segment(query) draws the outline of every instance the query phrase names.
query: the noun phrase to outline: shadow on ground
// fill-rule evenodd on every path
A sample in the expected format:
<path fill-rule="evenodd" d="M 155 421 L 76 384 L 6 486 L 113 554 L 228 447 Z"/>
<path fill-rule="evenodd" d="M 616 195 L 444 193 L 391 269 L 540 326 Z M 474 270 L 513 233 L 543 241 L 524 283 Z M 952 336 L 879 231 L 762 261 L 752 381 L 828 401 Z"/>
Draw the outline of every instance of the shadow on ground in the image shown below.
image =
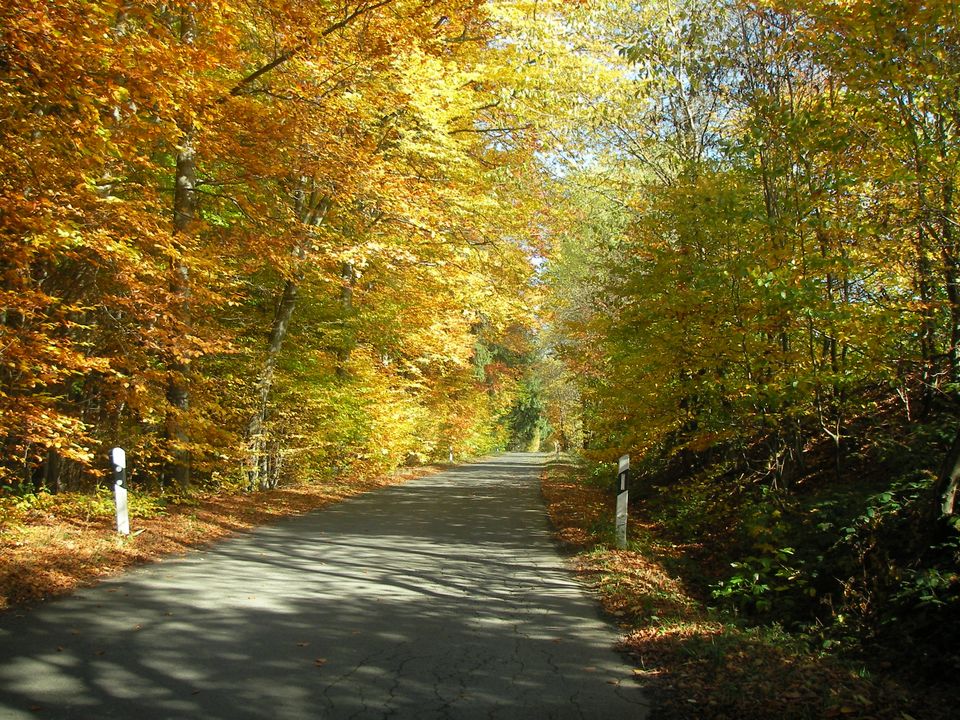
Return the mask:
<path fill-rule="evenodd" d="M 647 709 L 629 670 L 611 648 L 616 634 L 598 618 L 596 607 L 558 564 L 538 496 L 538 456 L 510 455 L 373 493 L 311 515 L 290 519 L 177 561 L 157 564 L 0 623 L 0 714 L 5 718 L 351 718 L 600 718 L 612 712 L 643 718 Z"/>

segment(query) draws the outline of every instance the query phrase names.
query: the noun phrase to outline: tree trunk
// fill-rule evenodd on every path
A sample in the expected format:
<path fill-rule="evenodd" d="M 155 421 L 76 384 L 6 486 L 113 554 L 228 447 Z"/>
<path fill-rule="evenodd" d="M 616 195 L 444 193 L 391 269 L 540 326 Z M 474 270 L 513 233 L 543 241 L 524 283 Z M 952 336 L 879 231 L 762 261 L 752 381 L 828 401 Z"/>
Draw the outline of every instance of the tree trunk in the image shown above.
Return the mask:
<path fill-rule="evenodd" d="M 949 305 L 950 329 L 950 343 L 948 357 L 950 369 L 950 382 L 955 383 L 960 382 L 960 263 L 958 263 L 958 249 L 954 235 L 954 225 L 953 182 L 947 179 L 941 189 L 941 207 L 938 214 L 945 274 L 946 293 Z"/>
<path fill-rule="evenodd" d="M 265 430 L 268 415 L 269 399 L 272 388 L 277 358 L 288 330 L 298 296 L 298 285 L 294 278 L 286 281 L 281 297 L 276 310 L 267 346 L 267 355 L 261 370 L 257 385 L 257 406 L 246 428 L 247 446 L 247 477 L 249 490 L 275 488 L 277 478 L 271 470 L 267 449 L 269 445 Z"/>
<path fill-rule="evenodd" d="M 166 420 L 166 436 L 172 446 L 169 476 L 179 489 L 186 491 L 191 487 L 191 453 L 186 446 L 190 440 L 187 425 L 189 409 L 189 366 L 182 354 L 173 350 L 168 361 L 167 397 L 169 408 Z M 174 238 L 186 234 L 194 215 L 195 202 L 196 160 L 192 128 L 186 128 L 176 163 L 174 203 Z M 181 244 L 175 241 L 176 256 L 172 264 L 171 289 L 175 304 L 173 310 L 176 321 L 186 327 L 189 321 L 190 305 L 190 271 L 183 257 Z"/>
<path fill-rule="evenodd" d="M 954 516 L 957 496 L 960 491 L 960 428 L 958 428 L 957 433 L 944 461 L 934 488 L 935 492 L 935 509 L 938 519 Z"/>
<path fill-rule="evenodd" d="M 171 271 L 171 292 L 174 299 L 173 314 L 176 322 L 185 328 L 189 326 L 190 302 L 190 272 L 184 256 L 184 248 L 180 238 L 186 237 L 194 218 L 196 206 L 196 162 L 195 129 L 191 122 L 180 123 L 181 136 L 175 171 L 173 219 L 174 255 Z M 167 398 L 169 407 L 166 419 L 166 438 L 172 447 L 168 475 L 180 490 L 189 491 L 191 487 L 191 454 L 188 445 L 190 438 L 187 426 L 189 410 L 189 360 L 172 348 L 168 362 Z M 180 13 L 180 42 L 186 45 L 193 44 L 196 34 L 196 21 L 191 9 L 185 7 Z"/>
<path fill-rule="evenodd" d="M 54 448 L 48 448 L 47 455 L 43 468 L 43 485 L 47 490 L 55 493 L 59 493 L 63 491 L 61 478 L 62 458 L 58 451 Z"/>
<path fill-rule="evenodd" d="M 342 322 L 343 333 L 342 346 L 337 350 L 336 376 L 343 378 L 347 375 L 346 365 L 353 348 L 352 328 L 350 322 L 354 310 L 353 301 L 353 288 L 356 281 L 356 273 L 352 263 L 344 262 L 341 268 L 341 287 L 339 299 L 343 315 Z"/>
<path fill-rule="evenodd" d="M 257 405 L 246 427 L 246 461 L 247 485 L 249 491 L 270 489 L 276 486 L 281 465 L 277 462 L 271 462 L 271 455 L 279 455 L 280 443 L 269 440 L 266 425 L 269 415 L 269 402 L 273 384 L 277 360 L 287 334 L 296 305 L 303 274 L 298 267 L 293 277 L 286 281 L 276 308 L 267 344 L 266 355 L 257 380 Z M 322 223 L 331 205 L 329 198 L 315 187 L 309 194 L 306 189 L 307 180 L 302 180 L 295 196 L 296 211 L 307 232 Z M 302 264 L 306 257 L 306 242 L 294 250 L 295 261 Z"/>

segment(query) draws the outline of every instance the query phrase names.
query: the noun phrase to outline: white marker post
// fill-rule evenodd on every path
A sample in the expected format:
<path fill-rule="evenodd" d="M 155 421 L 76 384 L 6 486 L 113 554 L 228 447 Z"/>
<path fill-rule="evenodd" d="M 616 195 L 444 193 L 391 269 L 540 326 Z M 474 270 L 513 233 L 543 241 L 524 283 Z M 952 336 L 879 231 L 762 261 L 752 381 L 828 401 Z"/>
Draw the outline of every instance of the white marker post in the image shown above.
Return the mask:
<path fill-rule="evenodd" d="M 616 515 L 615 521 L 616 535 L 616 546 L 621 549 L 626 548 L 627 540 L 628 496 L 628 485 L 630 462 L 629 454 L 620 457 L 618 465 Z"/>
<path fill-rule="evenodd" d="M 122 448 L 116 447 L 111 450 L 111 461 L 113 466 L 114 488 L 116 507 L 117 530 L 120 534 L 130 535 L 126 482 L 126 463 L 125 452 Z"/>

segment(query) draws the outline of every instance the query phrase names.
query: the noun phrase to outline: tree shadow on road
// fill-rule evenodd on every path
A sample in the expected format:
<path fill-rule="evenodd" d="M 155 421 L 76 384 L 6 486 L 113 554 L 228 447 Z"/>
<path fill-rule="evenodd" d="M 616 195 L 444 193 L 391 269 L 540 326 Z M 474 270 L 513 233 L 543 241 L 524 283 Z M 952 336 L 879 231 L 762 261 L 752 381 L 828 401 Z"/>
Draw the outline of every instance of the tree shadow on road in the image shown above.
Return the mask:
<path fill-rule="evenodd" d="M 0 716 L 14 718 L 224 718 L 417 718 L 568 718 L 646 715 L 645 698 L 613 647 L 613 636 L 598 616 L 598 610 L 557 563 L 529 465 L 506 462 L 479 473 L 461 472 L 357 498 L 321 512 L 284 520 L 180 559 L 151 565 L 19 616 L 8 615 L 0 620 Z"/>

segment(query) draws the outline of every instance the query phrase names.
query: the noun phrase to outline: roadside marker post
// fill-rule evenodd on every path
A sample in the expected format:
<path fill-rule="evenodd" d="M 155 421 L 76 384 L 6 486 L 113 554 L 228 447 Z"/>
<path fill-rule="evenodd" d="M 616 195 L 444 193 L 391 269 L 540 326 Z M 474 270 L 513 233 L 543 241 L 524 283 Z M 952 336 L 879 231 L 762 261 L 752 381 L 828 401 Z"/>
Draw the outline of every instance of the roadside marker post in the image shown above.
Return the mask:
<path fill-rule="evenodd" d="M 114 490 L 116 508 L 117 532 L 123 535 L 130 535 L 126 480 L 126 461 L 125 452 L 122 448 L 116 447 L 111 450 L 110 456 L 113 468 Z"/>
<path fill-rule="evenodd" d="M 623 549 L 627 547 L 627 525 L 629 493 L 628 489 L 630 461 L 629 455 L 624 455 L 619 458 L 617 481 L 617 495 L 615 525 L 616 531 L 616 544 L 618 548 Z"/>
<path fill-rule="evenodd" d="M 630 459 L 629 455 L 624 455 L 619 458 L 618 467 L 618 475 L 617 479 L 618 487 L 618 493 L 627 491 L 628 487 L 630 463 Z"/>

